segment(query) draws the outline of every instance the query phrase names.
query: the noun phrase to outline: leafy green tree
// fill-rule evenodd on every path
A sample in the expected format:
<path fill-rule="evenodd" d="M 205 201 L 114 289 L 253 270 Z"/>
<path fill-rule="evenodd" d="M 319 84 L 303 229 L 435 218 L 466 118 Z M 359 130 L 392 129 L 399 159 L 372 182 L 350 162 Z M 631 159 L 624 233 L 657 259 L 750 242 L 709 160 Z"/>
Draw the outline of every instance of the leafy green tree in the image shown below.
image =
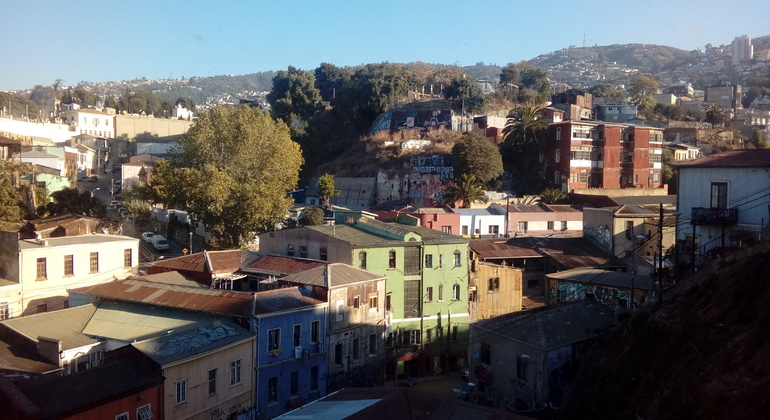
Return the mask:
<path fill-rule="evenodd" d="M 53 201 L 38 209 L 39 216 L 47 215 L 52 216 L 64 214 L 78 214 L 98 218 L 107 218 L 107 213 L 105 205 L 96 197 L 92 197 L 90 192 L 81 192 L 73 187 L 52 192 L 51 197 Z"/>
<path fill-rule="evenodd" d="M 662 163 L 663 164 L 662 175 L 663 183 L 668 185 L 668 190 L 669 194 L 677 194 L 677 172 L 676 163 L 673 152 L 667 148 L 663 148 Z"/>
<path fill-rule="evenodd" d="M 455 100 L 462 101 L 463 107 L 467 112 L 474 113 L 483 113 L 487 107 L 488 99 L 476 81 L 471 77 L 466 76 L 452 80 L 450 84 L 445 88 L 443 93 L 445 98 L 449 100 Z"/>
<path fill-rule="evenodd" d="M 321 101 L 321 95 L 315 84 L 315 75 L 311 72 L 302 70 L 289 66 L 287 71 L 279 71 L 273 79 L 273 86 L 266 98 L 272 109 L 272 115 L 291 125 L 296 117 L 305 121 L 315 116 Z"/>
<path fill-rule="evenodd" d="M 727 119 L 726 114 L 723 108 L 719 104 L 715 103 L 709 103 L 706 112 L 705 121 L 714 124 L 724 124 Z"/>
<path fill-rule="evenodd" d="M 319 67 L 315 69 L 314 73 L 315 77 L 315 85 L 319 92 L 323 100 L 328 101 L 335 99 L 337 95 L 341 94 L 342 90 L 350 84 L 352 73 L 351 69 L 338 67 L 328 63 L 322 63 Z"/>
<path fill-rule="evenodd" d="M 301 226 L 309 226 L 322 225 L 324 222 L 324 212 L 321 208 L 317 207 L 309 207 L 302 210 L 298 221 Z"/>
<path fill-rule="evenodd" d="M 453 206 L 457 203 L 461 202 L 461 208 L 470 208 L 472 203 L 476 201 L 486 202 L 487 200 L 482 181 L 472 174 L 465 173 L 455 180 L 455 183 L 446 190 L 445 199 L 446 204 Z"/>
<path fill-rule="evenodd" d="M 335 189 L 334 176 L 330 174 L 325 174 L 319 178 L 319 197 L 322 205 L 328 208 L 331 208 L 330 199 L 339 196 L 342 192 L 339 190 Z"/>
<path fill-rule="evenodd" d="M 454 172 L 457 176 L 461 176 L 465 174 L 472 175 L 482 183 L 488 182 L 502 174 L 503 170 L 502 157 L 497 147 L 488 140 L 480 135 L 475 133 L 465 133 L 455 144 L 452 149 Z"/>
<path fill-rule="evenodd" d="M 501 70 L 500 81 L 501 85 L 506 86 L 516 85 L 518 94 L 516 98 L 517 102 L 536 104 L 543 104 L 550 98 L 551 92 L 550 81 L 545 70 L 535 67 L 524 61 L 517 63 L 510 63 Z M 535 95 L 531 92 L 537 92 Z"/>
<path fill-rule="evenodd" d="M 368 64 L 357 69 L 351 78 L 351 84 L 335 102 L 335 109 L 343 122 L 355 122 L 361 127 L 370 127 L 376 116 L 388 110 L 406 95 L 408 91 L 408 84 L 403 74 L 395 65 L 386 63 Z"/>
<path fill-rule="evenodd" d="M 237 247 L 255 232 L 269 231 L 284 219 L 293 202 L 286 192 L 295 188 L 302 159 L 299 145 L 291 140 L 288 127 L 258 109 L 244 106 L 218 106 L 201 114 L 198 121 L 179 142 L 179 147 L 172 156 L 169 164 L 158 163 L 153 171 L 152 194 L 168 208 L 185 209 L 195 225 L 201 219 L 224 247 Z"/>
<path fill-rule="evenodd" d="M 622 100 L 626 98 L 627 94 L 624 90 L 620 89 L 613 85 L 607 84 L 598 84 L 588 89 L 588 93 L 590 93 L 595 97 L 610 98 L 608 99 Z"/>
<path fill-rule="evenodd" d="M 25 213 L 21 190 L 15 186 L 16 179 L 27 171 L 24 165 L 5 160 L 0 160 L 0 224 L 12 222 L 20 222 Z"/>
<path fill-rule="evenodd" d="M 637 105 L 639 113 L 646 116 L 653 110 L 656 102 L 654 95 L 659 94 L 658 81 L 651 77 L 642 75 L 636 75 L 631 78 L 629 82 L 629 88 L 628 92 L 632 103 Z"/>

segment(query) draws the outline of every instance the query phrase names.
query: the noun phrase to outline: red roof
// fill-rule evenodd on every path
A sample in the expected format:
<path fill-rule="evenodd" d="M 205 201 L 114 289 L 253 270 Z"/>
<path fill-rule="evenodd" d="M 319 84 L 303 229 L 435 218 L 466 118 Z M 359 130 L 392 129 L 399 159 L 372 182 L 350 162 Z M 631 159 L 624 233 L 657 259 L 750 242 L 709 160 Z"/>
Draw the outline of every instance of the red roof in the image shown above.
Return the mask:
<path fill-rule="evenodd" d="M 756 149 L 752 150 L 742 149 L 740 150 L 732 150 L 711 155 L 684 162 L 679 163 L 675 166 L 682 167 L 770 167 L 770 149 Z"/>
<path fill-rule="evenodd" d="M 319 261 L 272 255 L 266 255 L 249 264 L 244 265 L 243 269 L 250 271 L 255 271 L 287 275 L 301 272 L 325 265 L 324 262 Z"/>
<path fill-rule="evenodd" d="M 160 267 L 168 269 L 192 272 L 198 272 L 215 274 L 232 273 L 238 271 L 241 265 L 241 250 L 229 250 L 225 251 L 206 251 L 181 257 L 152 262 L 154 267 Z"/>

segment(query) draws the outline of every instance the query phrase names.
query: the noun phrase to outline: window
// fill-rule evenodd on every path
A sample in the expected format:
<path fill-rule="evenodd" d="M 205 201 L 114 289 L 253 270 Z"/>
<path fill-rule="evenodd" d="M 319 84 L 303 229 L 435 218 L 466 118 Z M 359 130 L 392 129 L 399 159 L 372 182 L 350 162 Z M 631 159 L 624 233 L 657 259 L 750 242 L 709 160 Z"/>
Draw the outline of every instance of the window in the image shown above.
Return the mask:
<path fill-rule="evenodd" d="M 388 256 L 388 268 L 391 269 L 395 269 L 396 267 L 396 251 L 394 250 L 390 250 Z"/>
<path fill-rule="evenodd" d="M 374 294 L 376 295 L 370 295 L 369 298 L 369 310 L 372 311 L 376 311 L 378 307 L 378 295 Z"/>
<path fill-rule="evenodd" d="M 335 346 L 334 360 L 336 365 L 342 365 L 343 363 L 342 356 L 342 352 L 343 348 L 341 343 L 337 343 Z"/>
<path fill-rule="evenodd" d="M 591 139 L 591 131 L 590 127 L 573 127 L 572 134 L 572 138 L 579 139 Z"/>
<path fill-rule="evenodd" d="M 490 345 L 482 342 L 481 344 L 480 351 L 480 362 L 487 365 L 491 365 L 491 349 Z"/>
<path fill-rule="evenodd" d="M 632 238 L 633 234 L 634 225 L 633 221 L 626 221 L 625 224 L 625 228 L 626 234 L 629 239 Z"/>
<path fill-rule="evenodd" d="M 530 357 L 525 354 L 517 357 L 517 378 L 524 381 L 527 381 L 527 372 L 528 362 Z"/>
<path fill-rule="evenodd" d="M 368 348 L 369 350 L 369 354 L 372 355 L 376 354 L 377 346 L 377 335 L 375 334 L 370 334 L 369 337 L 369 344 Z"/>
<path fill-rule="evenodd" d="M 563 230 L 567 230 L 567 221 L 561 221 L 561 228 L 559 229 Z"/>
<path fill-rule="evenodd" d="M 405 317 L 414 317 L 418 316 L 418 312 L 420 299 L 420 282 L 415 280 L 410 281 L 404 281 L 404 305 L 403 309 Z"/>
<path fill-rule="evenodd" d="M 456 267 L 461 267 L 462 265 L 462 254 L 459 250 L 455 250 L 453 254 L 453 262 L 454 262 L 453 266 Z"/>
<path fill-rule="evenodd" d="M 344 319 L 344 310 L 345 302 L 342 300 L 337 300 L 336 303 L 336 321 L 343 321 Z"/>
<path fill-rule="evenodd" d="M 560 185 L 561 181 L 560 171 L 555 171 L 554 174 L 554 184 L 559 185 Z"/>
<path fill-rule="evenodd" d="M 178 405 L 186 402 L 187 400 L 186 395 L 187 379 L 184 379 L 176 381 L 176 404 Z"/>
<path fill-rule="evenodd" d="M 420 266 L 420 254 L 421 252 L 420 247 L 404 247 L 404 275 L 416 275 L 420 274 L 421 267 Z"/>
<path fill-rule="evenodd" d="M 74 274 L 74 256 L 72 255 L 65 255 L 64 258 L 64 275 L 67 276 L 73 276 Z"/>
<path fill-rule="evenodd" d="M 292 244 L 288 244 L 287 247 L 287 256 L 294 256 L 294 245 Z"/>
<path fill-rule="evenodd" d="M 129 420 L 129 414 L 128 412 L 124 412 L 115 416 L 115 420 Z"/>
<path fill-rule="evenodd" d="M 453 342 L 457 342 L 458 341 L 459 331 L 459 327 L 455 325 L 453 326 L 452 327 L 451 339 Z"/>
<path fill-rule="evenodd" d="M 319 370 L 318 366 L 314 366 L 310 368 L 310 390 L 315 391 L 319 390 L 318 389 Z"/>
<path fill-rule="evenodd" d="M 353 360 L 357 360 L 359 359 L 360 345 L 360 339 L 358 338 L 354 338 L 352 344 L 352 358 Z"/>
<path fill-rule="evenodd" d="M 461 231 L 462 235 L 469 235 L 469 226 L 465 225 L 461 227 Z"/>
<path fill-rule="evenodd" d="M 426 330 L 426 344 L 431 344 L 433 339 L 433 330 L 429 328 L 427 329 Z"/>
<path fill-rule="evenodd" d="M 550 230 L 554 230 L 554 222 L 552 221 L 548 221 L 547 224 L 547 229 Z"/>
<path fill-rule="evenodd" d="M 325 261 L 329 260 L 328 259 L 327 248 L 325 247 L 321 247 L 319 252 L 320 256 L 320 260 Z"/>
<path fill-rule="evenodd" d="M 367 267 L 367 253 L 364 251 L 360 251 L 359 254 L 359 268 L 365 270 Z"/>
<path fill-rule="evenodd" d="M 385 300 L 386 307 L 386 311 L 392 311 L 391 298 L 391 296 L 390 295 L 386 295 Z"/>
<path fill-rule="evenodd" d="M 37 258 L 37 276 L 36 280 L 40 281 L 41 280 L 46 280 L 47 278 L 47 262 L 45 257 L 41 258 Z"/>
<path fill-rule="evenodd" d="M 655 153 L 655 150 L 650 150 L 649 153 L 649 162 L 652 163 L 661 163 L 662 161 L 662 154 L 658 153 Z"/>
<path fill-rule="evenodd" d="M 438 267 L 440 269 L 442 269 L 444 265 L 443 254 L 439 254 L 439 258 Z"/>
<path fill-rule="evenodd" d="M 579 174 L 579 178 L 580 182 L 586 183 L 588 180 L 588 173 L 585 171 L 583 171 Z"/>
<path fill-rule="evenodd" d="M 137 409 L 137 419 L 140 420 L 148 420 L 152 419 L 152 415 L 151 404 L 147 404 L 147 405 L 142 406 Z"/>
<path fill-rule="evenodd" d="M 301 324 L 295 324 L 293 327 L 293 346 L 296 347 L 301 346 Z"/>
<path fill-rule="evenodd" d="M 571 160 L 590 160 L 591 158 L 591 151 L 589 150 L 581 150 L 577 149 L 579 150 L 571 150 L 570 153 L 571 157 L 570 155 Z"/>
<path fill-rule="evenodd" d="M 556 149 L 554 159 L 555 163 L 560 163 L 560 157 L 561 151 L 560 149 Z"/>
<path fill-rule="evenodd" d="M 431 254 L 426 254 L 425 257 L 425 264 L 424 262 L 425 268 L 433 268 L 433 255 Z"/>
<path fill-rule="evenodd" d="M 273 353 L 280 352 L 280 328 L 275 329 L 268 330 L 268 351 Z"/>
<path fill-rule="evenodd" d="M 444 299 L 444 294 L 443 290 L 444 288 L 443 284 L 440 284 L 438 288 L 438 301 L 443 301 Z"/>
<path fill-rule="evenodd" d="M 525 221 L 521 222 L 522 221 L 518 222 L 518 227 L 519 231 L 526 233 L 528 229 L 528 222 Z"/>
<path fill-rule="evenodd" d="M 0 302 L 0 320 L 10 319 L 9 306 L 7 302 L 6 302 Z"/>
<path fill-rule="evenodd" d="M 561 127 L 557 127 L 556 130 L 556 140 L 559 141 L 561 140 Z"/>
<path fill-rule="evenodd" d="M 458 284 L 454 284 L 452 290 L 452 300 L 460 300 L 460 285 Z"/>
<path fill-rule="evenodd" d="M 273 404 L 278 402 L 278 377 L 273 377 L 268 379 L 268 400 L 269 404 Z"/>
<path fill-rule="evenodd" d="M 346 224 L 353 224 L 354 222 L 354 216 L 345 216 L 345 220 L 344 218 Z"/>
<path fill-rule="evenodd" d="M 443 226 L 442 225 L 441 230 L 443 233 L 452 234 L 452 230 L 451 226 Z"/>
<path fill-rule="evenodd" d="M 216 368 L 214 369 L 210 369 L 208 372 L 208 395 L 212 395 L 216 394 L 216 378 L 217 370 Z"/>
<path fill-rule="evenodd" d="M 307 258 L 307 246 L 305 246 L 301 245 L 299 248 L 299 257 L 302 258 Z"/>
<path fill-rule="evenodd" d="M 491 276 L 488 280 L 488 292 L 498 292 L 499 290 L 499 277 L 491 278 Z"/>
<path fill-rule="evenodd" d="M 488 233 L 493 235 L 497 235 L 499 232 L 499 226 L 497 225 L 489 225 L 488 228 Z"/>
<path fill-rule="evenodd" d="M 359 309 L 360 307 L 360 296 L 354 296 L 353 301 L 353 305 L 354 309 Z"/>
<path fill-rule="evenodd" d="M 421 331 L 419 330 L 414 330 L 410 331 L 410 343 L 413 345 L 419 345 L 421 341 L 421 334 L 420 336 Z"/>
<path fill-rule="evenodd" d="M 291 372 L 290 379 L 290 395 L 293 396 L 297 396 L 298 394 L 298 371 L 293 371 L 295 372 Z"/>
<path fill-rule="evenodd" d="M 132 249 L 128 248 L 130 249 L 124 249 L 124 268 L 128 268 L 132 267 Z"/>
<path fill-rule="evenodd" d="M 230 386 L 234 386 L 241 383 L 241 360 L 230 361 Z"/>
<path fill-rule="evenodd" d="M 315 320 L 311 322 L 311 343 L 315 344 L 319 342 L 320 328 L 320 321 L 316 320 Z"/>
<path fill-rule="evenodd" d="M 98 273 L 99 271 L 99 263 L 98 252 L 91 252 L 90 255 L 90 273 Z"/>
<path fill-rule="evenodd" d="M 727 209 L 727 190 L 728 184 L 725 182 L 711 182 L 711 203 L 710 207 L 714 208 Z"/>
<path fill-rule="evenodd" d="M 426 296 L 425 300 L 428 302 L 432 302 L 433 300 L 433 287 L 427 287 L 426 290 Z"/>

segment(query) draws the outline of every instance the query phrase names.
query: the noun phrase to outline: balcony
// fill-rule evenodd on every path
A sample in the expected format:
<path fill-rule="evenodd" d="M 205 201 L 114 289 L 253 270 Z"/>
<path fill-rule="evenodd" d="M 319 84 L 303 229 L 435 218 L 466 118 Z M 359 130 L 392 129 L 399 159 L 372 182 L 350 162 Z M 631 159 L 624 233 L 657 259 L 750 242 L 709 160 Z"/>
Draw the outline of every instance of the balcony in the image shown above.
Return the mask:
<path fill-rule="evenodd" d="M 738 208 L 706 208 L 698 207 L 696 208 L 692 208 L 691 221 L 691 225 L 726 225 L 737 224 L 738 220 Z"/>

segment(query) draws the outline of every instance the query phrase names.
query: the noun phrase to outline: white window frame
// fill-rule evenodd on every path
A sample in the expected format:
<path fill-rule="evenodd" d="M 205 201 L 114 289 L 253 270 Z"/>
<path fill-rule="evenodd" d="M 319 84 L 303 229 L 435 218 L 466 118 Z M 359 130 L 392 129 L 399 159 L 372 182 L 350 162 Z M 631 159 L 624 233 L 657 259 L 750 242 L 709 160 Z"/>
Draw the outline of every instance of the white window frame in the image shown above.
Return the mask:
<path fill-rule="evenodd" d="M 231 387 L 239 385 L 242 383 L 241 376 L 241 359 L 237 359 L 230 362 L 230 385 Z"/>
<path fill-rule="evenodd" d="M 151 404 L 147 404 L 145 405 L 137 408 L 137 420 L 151 420 L 152 418 L 152 411 Z"/>
<path fill-rule="evenodd" d="M 128 411 L 123 413 L 121 413 L 115 416 L 115 420 L 130 420 Z"/>
<path fill-rule="evenodd" d="M 186 378 L 175 381 L 176 388 L 175 397 L 176 405 L 180 405 L 187 402 L 187 396 L 186 392 L 187 384 L 187 378 Z"/>

